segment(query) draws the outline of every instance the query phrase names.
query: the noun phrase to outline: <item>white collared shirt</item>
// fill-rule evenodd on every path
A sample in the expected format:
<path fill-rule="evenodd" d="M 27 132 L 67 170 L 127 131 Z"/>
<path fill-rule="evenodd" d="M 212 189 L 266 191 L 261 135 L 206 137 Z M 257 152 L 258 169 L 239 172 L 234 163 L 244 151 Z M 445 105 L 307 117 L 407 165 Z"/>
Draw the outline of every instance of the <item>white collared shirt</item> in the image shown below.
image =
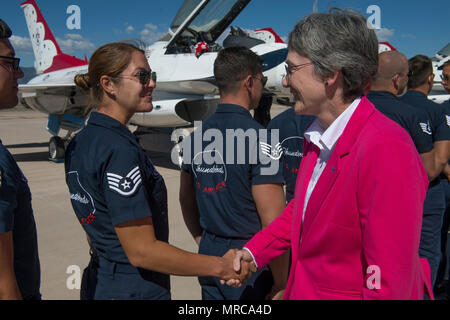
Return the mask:
<path fill-rule="evenodd" d="M 317 160 L 315 167 L 308 186 L 305 198 L 303 211 L 302 222 L 304 221 L 307 205 L 314 189 L 334 150 L 335 146 L 345 129 L 348 123 L 356 109 L 361 102 L 361 98 L 357 98 L 328 128 L 318 119 L 315 120 L 310 127 L 304 134 L 305 138 L 308 142 L 312 143 L 320 149 L 320 153 Z"/>
<path fill-rule="evenodd" d="M 302 220 L 303 223 L 308 202 L 317 183 L 330 158 L 335 146 L 345 129 L 353 114 L 362 100 L 358 98 L 327 128 L 320 120 L 316 119 L 311 125 L 304 135 L 308 142 L 312 143 L 318 147 L 320 151 L 312 176 L 309 183 L 305 198 Z M 248 252 L 249 252 L 257 268 L 258 266 L 252 252 L 247 247 L 242 248 Z"/>

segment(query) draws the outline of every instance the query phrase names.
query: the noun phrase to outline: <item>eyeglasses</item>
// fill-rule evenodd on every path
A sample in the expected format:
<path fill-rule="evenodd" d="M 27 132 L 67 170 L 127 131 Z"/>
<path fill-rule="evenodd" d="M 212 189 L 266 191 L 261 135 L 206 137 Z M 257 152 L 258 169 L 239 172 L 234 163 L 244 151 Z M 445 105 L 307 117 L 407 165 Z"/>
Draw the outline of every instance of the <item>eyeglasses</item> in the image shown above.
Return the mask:
<path fill-rule="evenodd" d="M 266 83 L 267 85 L 268 77 L 266 76 L 262 76 L 261 78 L 253 77 L 261 81 L 262 85 L 262 87 L 265 87 Z"/>
<path fill-rule="evenodd" d="M 0 64 L 1 65 L 10 71 L 14 72 L 18 72 L 20 69 L 20 58 L 18 58 L 7 56 L 0 56 L 1 59 L 5 59 L 10 61 L 6 64 L 10 66 L 8 67 L 1 63 Z"/>
<path fill-rule="evenodd" d="M 450 76 L 445 74 L 441 74 L 440 76 L 442 81 L 448 82 L 450 78 Z"/>
<path fill-rule="evenodd" d="M 134 75 L 128 76 L 117 76 L 114 78 L 124 78 L 131 77 L 138 78 L 140 83 L 143 85 L 145 85 L 149 84 L 150 80 L 150 79 L 154 82 L 156 83 L 157 79 L 157 75 L 156 72 L 149 71 L 145 70 L 142 70 L 140 71 Z"/>
<path fill-rule="evenodd" d="M 285 65 L 286 72 L 286 76 L 284 77 L 288 78 L 296 71 L 297 71 L 306 66 L 314 64 L 311 61 L 310 63 L 306 63 L 292 66 Z"/>

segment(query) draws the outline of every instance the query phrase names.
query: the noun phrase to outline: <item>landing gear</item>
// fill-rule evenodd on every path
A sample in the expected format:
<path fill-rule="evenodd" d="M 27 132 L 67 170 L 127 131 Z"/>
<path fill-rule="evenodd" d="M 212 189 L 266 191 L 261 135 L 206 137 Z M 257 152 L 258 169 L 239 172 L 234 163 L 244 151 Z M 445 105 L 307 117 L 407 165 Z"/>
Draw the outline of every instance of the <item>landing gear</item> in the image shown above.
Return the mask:
<path fill-rule="evenodd" d="M 50 139 L 49 144 L 49 160 L 56 162 L 60 162 L 64 160 L 65 154 L 65 143 L 63 139 L 58 136 L 54 136 Z"/>
<path fill-rule="evenodd" d="M 67 147 L 70 141 L 78 131 L 84 127 L 85 119 L 74 115 L 65 114 L 61 115 L 50 114 L 48 118 L 47 129 L 52 136 L 49 142 L 49 160 L 58 163 L 60 163 L 64 161 L 66 147 Z M 61 129 L 68 131 L 66 135 L 63 139 L 58 135 Z"/>

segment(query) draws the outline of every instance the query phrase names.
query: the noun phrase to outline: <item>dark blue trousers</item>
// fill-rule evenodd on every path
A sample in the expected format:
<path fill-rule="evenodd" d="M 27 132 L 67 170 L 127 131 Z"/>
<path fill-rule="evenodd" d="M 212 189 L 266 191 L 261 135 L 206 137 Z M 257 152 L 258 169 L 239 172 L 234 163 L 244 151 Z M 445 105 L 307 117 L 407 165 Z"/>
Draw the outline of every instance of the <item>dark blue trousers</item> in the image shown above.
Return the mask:
<path fill-rule="evenodd" d="M 445 214 L 445 200 L 444 187 L 442 183 L 437 183 L 428 189 L 427 195 L 424 203 L 424 207 L 419 253 L 419 257 L 428 259 L 431 271 L 431 283 L 433 287 L 435 284 L 441 258 L 441 232 L 444 214 Z"/>
<path fill-rule="evenodd" d="M 443 179 L 442 184 L 443 182 L 445 193 L 446 205 L 445 216 L 444 214 L 443 225 L 441 231 L 441 261 L 438 273 L 437 280 L 435 285 L 437 290 L 441 289 L 445 285 L 445 281 L 450 278 L 450 267 L 449 269 L 450 261 L 450 256 L 449 251 L 450 247 L 448 245 L 449 240 L 448 236 L 450 223 L 450 184 L 447 179 Z M 447 295 L 450 296 L 450 285 L 447 283 Z M 439 294 L 439 291 L 436 292 Z"/>
<path fill-rule="evenodd" d="M 240 288 L 235 288 L 220 284 L 220 280 L 213 277 L 199 277 L 199 282 L 202 288 L 202 300 L 264 300 L 266 296 L 270 291 L 273 285 L 273 279 L 272 274 L 268 267 L 265 267 L 257 272 Z M 199 253 L 201 254 L 217 256 L 222 256 L 231 249 L 241 249 L 249 241 L 244 239 L 240 240 L 234 239 L 230 239 L 219 237 L 204 231 L 202 237 L 199 249 Z"/>
<path fill-rule="evenodd" d="M 97 280 L 94 298 L 96 300 L 171 300 L 170 287 L 170 281 L 169 276 L 158 273 L 136 268 L 129 264 L 119 264 L 112 262 L 100 257 L 97 273 Z"/>

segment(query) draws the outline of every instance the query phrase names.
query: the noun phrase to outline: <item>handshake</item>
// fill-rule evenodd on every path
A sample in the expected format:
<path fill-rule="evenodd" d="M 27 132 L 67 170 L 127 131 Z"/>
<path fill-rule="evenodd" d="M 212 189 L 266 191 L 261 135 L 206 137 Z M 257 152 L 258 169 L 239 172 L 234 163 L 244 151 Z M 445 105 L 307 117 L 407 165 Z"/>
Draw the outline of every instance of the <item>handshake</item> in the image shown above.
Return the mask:
<path fill-rule="evenodd" d="M 257 269 L 255 264 L 251 255 L 248 251 L 244 250 L 231 249 L 221 258 L 222 272 L 221 271 L 220 281 L 223 286 L 225 284 L 232 287 L 237 288 L 241 287 L 252 275 Z"/>

